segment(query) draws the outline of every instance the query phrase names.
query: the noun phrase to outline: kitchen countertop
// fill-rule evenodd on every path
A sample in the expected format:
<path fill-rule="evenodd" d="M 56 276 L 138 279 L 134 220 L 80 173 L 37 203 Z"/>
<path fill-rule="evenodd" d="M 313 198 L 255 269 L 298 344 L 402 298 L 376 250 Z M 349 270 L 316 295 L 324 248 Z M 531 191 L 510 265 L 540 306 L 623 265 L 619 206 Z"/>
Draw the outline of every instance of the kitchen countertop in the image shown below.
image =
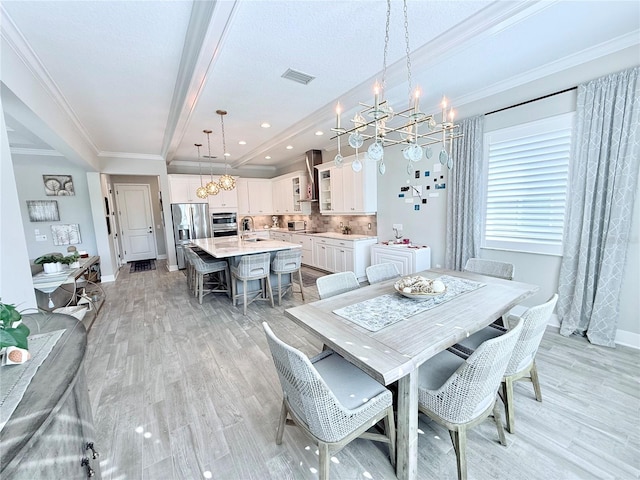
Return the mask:
<path fill-rule="evenodd" d="M 275 240 L 258 239 L 257 241 L 249 241 L 241 240 L 236 237 L 232 240 L 230 240 L 224 238 L 204 238 L 192 240 L 192 244 L 198 246 L 208 253 L 217 258 L 224 258 L 251 254 L 262 253 L 295 248 L 301 248 L 300 244 Z"/>
<path fill-rule="evenodd" d="M 351 234 L 344 234 L 336 232 L 328 232 L 302 231 L 290 231 L 285 228 L 272 228 L 267 230 L 283 233 L 298 234 L 311 235 L 317 237 L 323 237 L 335 239 L 339 239 L 350 240 L 355 241 L 360 240 L 377 239 L 377 236 L 373 235 Z"/>

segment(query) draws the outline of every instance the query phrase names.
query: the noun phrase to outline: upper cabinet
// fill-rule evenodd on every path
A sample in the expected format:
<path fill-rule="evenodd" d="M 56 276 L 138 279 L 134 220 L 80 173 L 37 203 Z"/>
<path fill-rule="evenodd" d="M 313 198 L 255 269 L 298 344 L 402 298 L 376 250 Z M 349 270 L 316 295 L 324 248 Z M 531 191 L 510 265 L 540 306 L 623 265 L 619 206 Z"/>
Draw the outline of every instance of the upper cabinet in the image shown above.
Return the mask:
<path fill-rule="evenodd" d="M 319 195 L 320 213 L 325 214 L 339 214 L 343 215 L 368 214 L 375 214 L 377 210 L 377 185 L 376 162 L 365 159 L 365 154 L 360 154 L 363 169 L 359 172 L 354 172 L 351 165 L 356 156 L 345 157 L 342 168 L 337 168 L 332 162 L 318 166 L 320 187 Z"/>
<path fill-rule="evenodd" d="M 189 175 L 174 174 L 168 175 L 168 179 L 170 191 L 170 203 L 207 203 L 207 199 L 201 199 L 196 196 L 196 190 L 201 184 L 199 175 Z M 203 176 L 203 183 L 206 184 L 207 180 Z"/>
<path fill-rule="evenodd" d="M 211 211 L 224 212 L 230 211 L 234 212 L 238 210 L 238 188 L 228 191 L 221 190 L 217 195 L 201 199 L 196 196 L 196 189 L 201 186 L 201 177 L 198 175 L 173 174 L 168 176 L 170 191 L 170 203 L 208 203 Z M 210 176 L 202 175 L 202 184 L 205 185 L 210 181 Z M 219 181 L 219 177 L 212 177 L 215 182 Z"/>
<path fill-rule="evenodd" d="M 257 215 L 269 215 L 274 214 L 272 186 L 272 181 L 268 179 L 260 179 L 242 178 L 237 180 L 238 211 L 240 214 Z"/>
<path fill-rule="evenodd" d="M 299 171 L 272 179 L 273 205 L 274 213 L 278 215 L 289 214 L 299 214 L 306 215 L 310 214 L 310 203 L 302 201 L 306 199 L 307 193 L 307 178 L 303 171 Z"/>

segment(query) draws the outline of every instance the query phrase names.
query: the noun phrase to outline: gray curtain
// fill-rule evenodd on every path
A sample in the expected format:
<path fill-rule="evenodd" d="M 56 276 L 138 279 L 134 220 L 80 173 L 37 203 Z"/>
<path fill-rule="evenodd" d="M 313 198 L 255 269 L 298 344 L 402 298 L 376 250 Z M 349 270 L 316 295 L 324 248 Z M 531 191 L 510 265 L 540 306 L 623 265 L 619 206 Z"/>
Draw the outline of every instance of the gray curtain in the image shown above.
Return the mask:
<path fill-rule="evenodd" d="M 481 238 L 481 230 L 483 214 L 482 210 L 483 206 L 483 145 L 484 115 L 460 121 L 461 132 L 464 136 L 454 141 L 452 152 L 454 164 L 453 168 L 449 174 L 447 192 L 447 217 L 445 267 L 449 269 L 462 270 L 468 258 L 478 257 Z"/>
<path fill-rule="evenodd" d="M 564 237 L 563 255 L 559 280 L 559 298 L 557 310 L 561 325 L 560 333 L 566 336 L 576 333 L 586 335 L 591 343 L 613 347 L 619 313 L 619 296 L 626 256 L 634 197 L 637 187 L 640 146 L 640 95 L 638 79 L 640 68 L 635 68 L 589 82 L 578 87 L 573 159 L 571 168 Z"/>

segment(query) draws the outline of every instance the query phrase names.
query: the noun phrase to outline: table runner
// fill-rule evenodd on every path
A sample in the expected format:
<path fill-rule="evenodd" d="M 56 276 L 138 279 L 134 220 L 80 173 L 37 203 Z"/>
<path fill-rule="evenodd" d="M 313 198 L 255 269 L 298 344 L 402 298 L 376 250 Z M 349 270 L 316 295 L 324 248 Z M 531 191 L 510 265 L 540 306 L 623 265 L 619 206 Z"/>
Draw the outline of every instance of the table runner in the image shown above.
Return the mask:
<path fill-rule="evenodd" d="M 65 331 L 64 329 L 28 337 L 28 349 L 32 358 L 23 364 L 11 365 L 2 366 L 0 374 L 0 429 L 1 431 L 19 403 L 37 370 L 47 357 L 59 339 Z"/>
<path fill-rule="evenodd" d="M 396 292 L 384 295 L 332 311 L 338 315 L 370 331 L 374 332 L 421 312 L 435 307 L 452 299 L 461 294 L 471 291 L 486 285 L 483 283 L 446 275 L 438 278 L 447 286 L 444 294 L 421 301 L 416 300 L 405 297 Z"/>

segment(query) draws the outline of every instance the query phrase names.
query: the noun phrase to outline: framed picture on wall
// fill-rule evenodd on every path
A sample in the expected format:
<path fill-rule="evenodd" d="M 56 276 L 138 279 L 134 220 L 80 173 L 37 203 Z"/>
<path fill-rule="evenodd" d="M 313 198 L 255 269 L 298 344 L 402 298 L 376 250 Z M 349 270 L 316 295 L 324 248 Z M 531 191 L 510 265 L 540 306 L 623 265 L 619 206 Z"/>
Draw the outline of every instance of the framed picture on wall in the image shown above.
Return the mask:
<path fill-rule="evenodd" d="M 71 196 L 75 195 L 72 178 L 72 175 L 52 175 L 46 174 L 42 176 L 45 189 L 45 194 L 48 196 Z"/>
<path fill-rule="evenodd" d="M 29 201 L 28 199 L 27 205 L 30 222 L 60 221 L 57 201 Z"/>
<path fill-rule="evenodd" d="M 81 238 L 78 224 L 67 224 L 65 225 L 51 225 L 52 237 L 54 245 L 58 246 L 61 245 L 70 245 L 77 244 L 81 243 Z"/>

